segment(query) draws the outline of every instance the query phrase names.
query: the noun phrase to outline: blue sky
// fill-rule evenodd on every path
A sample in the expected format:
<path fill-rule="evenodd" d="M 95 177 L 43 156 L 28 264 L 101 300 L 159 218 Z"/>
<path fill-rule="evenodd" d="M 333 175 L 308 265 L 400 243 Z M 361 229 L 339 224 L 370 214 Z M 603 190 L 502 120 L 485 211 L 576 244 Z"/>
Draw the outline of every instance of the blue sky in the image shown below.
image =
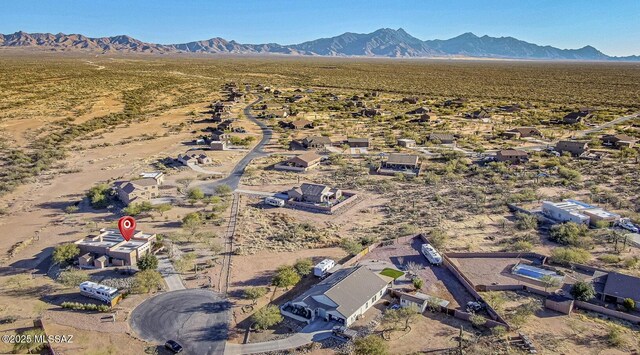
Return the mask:
<path fill-rule="evenodd" d="M 80 33 L 93 37 L 126 34 L 144 41 L 168 44 L 219 37 L 244 43 L 276 42 L 282 44 L 292 44 L 323 37 L 330 37 L 346 32 L 370 32 L 382 27 L 402 28 L 419 39 L 447 39 L 466 32 L 472 32 L 478 35 L 511 36 L 541 45 L 551 45 L 562 48 L 578 48 L 589 44 L 610 55 L 640 54 L 640 0 L 418 0 L 414 1 L 394 0 L 385 1 L 373 0 L 249 0 L 204 1 L 186 0 L 165 1 L 161 0 L 47 0 L 2 0 L 0 4 L 0 33 L 12 33 L 19 30 L 29 32 Z"/>

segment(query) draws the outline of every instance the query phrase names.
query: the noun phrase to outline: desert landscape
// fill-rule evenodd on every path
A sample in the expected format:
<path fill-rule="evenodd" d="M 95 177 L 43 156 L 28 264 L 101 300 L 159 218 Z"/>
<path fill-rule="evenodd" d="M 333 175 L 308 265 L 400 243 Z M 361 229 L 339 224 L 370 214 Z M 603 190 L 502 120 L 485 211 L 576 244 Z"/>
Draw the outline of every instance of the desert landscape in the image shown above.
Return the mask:
<path fill-rule="evenodd" d="M 176 338 L 191 353 L 359 353 L 367 340 L 393 354 L 424 353 L 471 353 L 612 354 L 636 353 L 639 347 L 638 312 L 632 295 L 618 302 L 596 283 L 597 275 L 622 275 L 640 283 L 640 235 L 635 227 L 640 221 L 640 117 L 640 68 L 634 63 L 524 62 L 503 60 L 406 60 L 281 57 L 202 57 L 183 55 L 53 53 L 0 49 L 0 226 L 0 331 L 3 335 L 38 334 L 73 335 L 73 342 L 0 344 L 0 352 L 52 351 L 62 354 L 163 353 L 166 337 Z M 351 282 L 350 272 L 384 276 L 384 291 L 352 318 L 335 320 L 359 333 L 355 339 L 333 334 L 317 312 L 308 317 L 295 313 L 324 282 Z M 144 241 L 125 257 L 99 253 L 86 245 L 108 241 L 121 216 L 134 216 Z M 179 339 L 170 328 L 152 329 L 150 322 L 164 325 L 167 319 L 153 318 L 146 307 L 171 308 L 171 295 L 180 295 L 196 320 L 176 318 L 176 327 L 186 327 Z M 100 311 L 101 302 L 81 295 L 79 285 L 87 280 L 117 289 L 122 298 Z M 563 274 L 562 283 L 512 276 L 513 265 L 529 264 Z M 565 314 L 547 303 L 557 297 L 584 305 Z M 420 247 L 430 243 L 444 261 L 431 266 Z M 590 298 L 577 297 L 573 290 L 579 282 L 595 287 Z M 327 258 L 338 266 L 314 276 L 314 267 Z M 404 313 L 403 299 L 428 308 Z M 565 212 L 572 217 L 554 217 L 551 211 L 564 209 L 587 214 Z"/>

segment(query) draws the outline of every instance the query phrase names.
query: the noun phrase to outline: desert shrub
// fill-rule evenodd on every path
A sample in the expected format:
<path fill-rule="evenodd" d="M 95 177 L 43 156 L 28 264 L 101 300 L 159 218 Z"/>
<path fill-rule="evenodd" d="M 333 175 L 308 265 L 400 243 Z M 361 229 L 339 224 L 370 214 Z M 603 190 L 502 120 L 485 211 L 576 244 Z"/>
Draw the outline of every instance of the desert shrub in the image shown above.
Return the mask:
<path fill-rule="evenodd" d="M 616 264 L 620 262 L 621 260 L 620 256 L 611 254 L 606 254 L 599 256 L 598 259 L 603 262 L 609 264 Z"/>
<path fill-rule="evenodd" d="M 138 269 L 142 271 L 147 270 L 156 270 L 158 267 L 158 260 L 156 256 L 150 253 L 147 253 L 138 259 L 137 264 Z"/>
<path fill-rule="evenodd" d="M 550 239 L 560 244 L 578 247 L 588 247 L 593 243 L 587 226 L 583 224 L 577 224 L 573 222 L 566 222 L 568 223 L 555 224 L 550 231 Z"/>
<path fill-rule="evenodd" d="M 293 267 L 300 276 L 305 276 L 311 273 L 313 266 L 312 260 L 308 258 L 305 258 L 301 259 L 297 259 Z"/>
<path fill-rule="evenodd" d="M 283 321 L 284 319 L 280 312 L 279 308 L 275 305 L 269 305 L 257 311 L 252 317 L 256 328 L 264 330 Z"/>
<path fill-rule="evenodd" d="M 361 338 L 357 338 L 354 342 L 354 355 L 385 355 L 389 354 L 389 347 L 387 343 L 379 336 L 375 335 L 371 335 Z"/>
<path fill-rule="evenodd" d="M 75 302 L 63 302 L 61 305 L 62 308 L 76 310 L 94 311 L 103 312 L 108 312 L 112 309 L 108 305 L 104 304 L 83 303 Z"/>
<path fill-rule="evenodd" d="M 79 247 L 73 243 L 67 243 L 55 247 L 54 249 L 52 258 L 55 263 L 62 264 L 70 263 L 73 259 L 79 255 L 80 251 Z"/>
<path fill-rule="evenodd" d="M 111 190 L 108 185 L 104 184 L 100 184 L 91 188 L 86 194 L 87 198 L 88 198 L 91 205 L 94 209 L 102 209 L 107 207 L 110 203 Z"/>
<path fill-rule="evenodd" d="M 628 311 L 633 311 L 636 307 L 635 301 L 633 299 L 629 298 L 625 298 L 622 304 L 624 308 Z"/>
<path fill-rule="evenodd" d="M 578 300 L 583 301 L 588 301 L 594 298 L 596 294 L 594 287 L 591 283 L 582 281 L 577 281 L 573 286 L 570 292 L 573 297 Z"/>
<path fill-rule="evenodd" d="M 86 272 L 79 270 L 70 270 L 61 272 L 57 279 L 57 281 L 68 287 L 77 287 L 81 283 L 89 280 L 89 276 Z"/>
<path fill-rule="evenodd" d="M 353 239 L 347 238 L 341 240 L 340 245 L 349 255 L 355 255 L 359 253 L 363 248 L 362 244 L 357 241 Z"/>
<path fill-rule="evenodd" d="M 552 260 L 561 264 L 565 264 L 575 263 L 582 264 L 587 262 L 591 258 L 591 254 L 587 251 L 583 249 L 571 247 L 554 248 L 551 254 Z"/>
<path fill-rule="evenodd" d="M 279 287 L 286 288 L 296 285 L 300 281 L 301 277 L 292 266 L 283 265 L 278 268 L 276 273 L 273 278 L 272 283 L 275 286 Z"/>
<path fill-rule="evenodd" d="M 515 224 L 516 228 L 520 230 L 529 230 L 536 229 L 538 225 L 538 220 L 536 216 L 534 215 L 527 214 L 523 213 L 517 213 L 516 216 L 517 220 Z"/>

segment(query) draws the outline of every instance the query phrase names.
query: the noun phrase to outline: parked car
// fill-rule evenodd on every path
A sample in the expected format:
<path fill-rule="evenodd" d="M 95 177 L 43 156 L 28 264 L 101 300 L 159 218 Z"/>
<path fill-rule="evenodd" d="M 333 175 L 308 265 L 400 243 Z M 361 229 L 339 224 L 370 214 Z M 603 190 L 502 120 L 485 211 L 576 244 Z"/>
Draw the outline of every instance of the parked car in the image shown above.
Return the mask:
<path fill-rule="evenodd" d="M 165 348 L 173 352 L 174 353 L 178 353 L 182 352 L 183 348 L 180 344 L 173 340 L 168 340 L 165 344 Z"/>
<path fill-rule="evenodd" d="M 475 301 L 471 301 L 466 304 L 466 311 L 472 313 L 478 312 L 479 311 L 485 308 L 484 304 L 480 302 Z"/>
<path fill-rule="evenodd" d="M 639 228 L 635 225 L 628 219 L 622 219 L 618 222 L 618 226 L 622 228 L 632 232 L 633 233 L 638 233 L 640 232 Z"/>

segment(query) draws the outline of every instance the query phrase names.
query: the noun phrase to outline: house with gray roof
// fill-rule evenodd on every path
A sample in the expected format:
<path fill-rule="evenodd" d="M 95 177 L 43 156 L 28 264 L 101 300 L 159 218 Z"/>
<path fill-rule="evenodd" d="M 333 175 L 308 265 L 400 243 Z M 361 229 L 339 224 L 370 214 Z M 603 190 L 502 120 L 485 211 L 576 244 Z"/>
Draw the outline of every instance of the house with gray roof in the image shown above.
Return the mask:
<path fill-rule="evenodd" d="M 293 300 L 284 304 L 281 308 L 281 313 L 286 316 L 302 322 L 310 323 L 317 319 L 323 319 L 327 321 L 335 321 L 348 327 L 382 298 L 392 283 L 392 278 L 387 277 L 376 273 L 363 266 L 355 267 L 340 269 Z"/>
<path fill-rule="evenodd" d="M 393 153 L 389 155 L 387 159 L 382 161 L 380 167 L 377 172 L 382 175 L 394 175 L 399 173 L 410 176 L 415 176 L 419 175 L 421 167 L 421 163 L 418 155 Z"/>
<path fill-rule="evenodd" d="M 303 184 L 288 191 L 288 196 L 296 201 L 300 202 L 321 203 L 327 203 L 338 199 L 343 195 L 341 190 L 324 185 L 308 183 L 303 183 Z"/>

